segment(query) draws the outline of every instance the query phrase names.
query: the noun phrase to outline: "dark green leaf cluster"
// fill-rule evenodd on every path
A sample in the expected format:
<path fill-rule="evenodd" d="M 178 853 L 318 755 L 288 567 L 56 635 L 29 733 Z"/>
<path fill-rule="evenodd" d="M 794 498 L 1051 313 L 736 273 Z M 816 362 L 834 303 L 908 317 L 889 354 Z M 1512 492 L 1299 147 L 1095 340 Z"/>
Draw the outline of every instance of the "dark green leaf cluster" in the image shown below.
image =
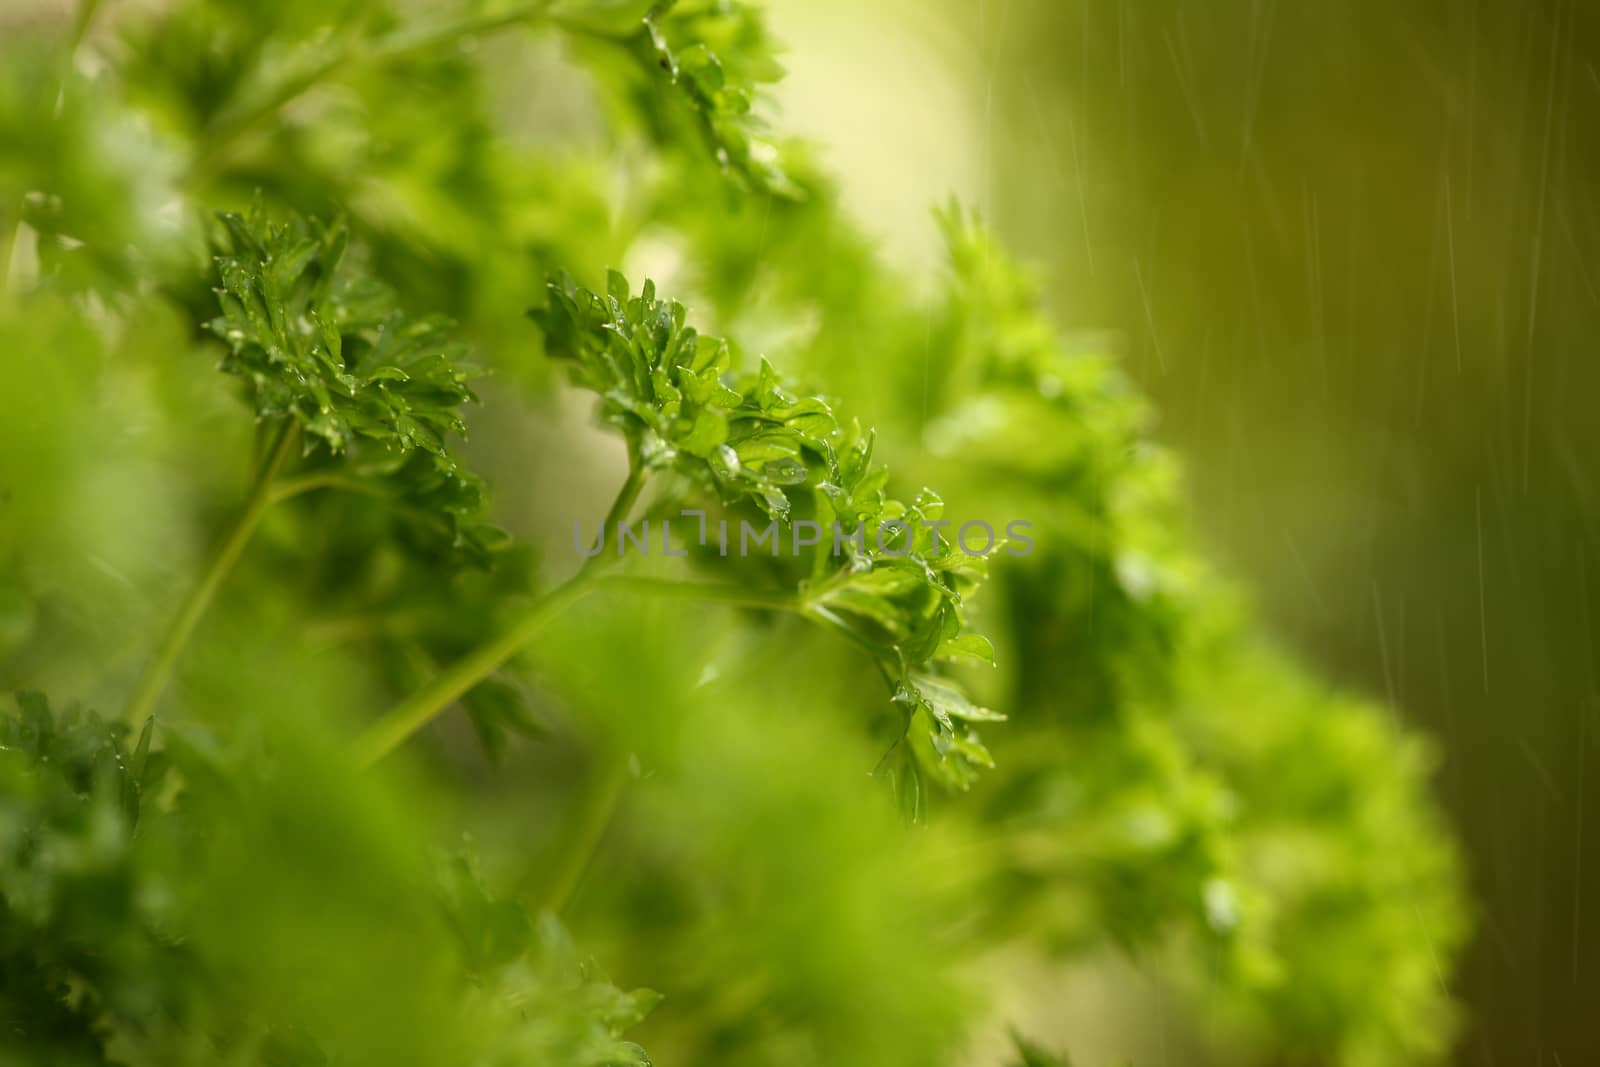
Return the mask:
<path fill-rule="evenodd" d="M 727 504 L 749 500 L 775 519 L 788 520 L 792 510 L 785 488 L 806 484 L 811 476 L 805 457 L 826 458 L 836 426 L 831 410 L 817 397 L 797 402 L 778 388 L 770 368 L 763 368 L 764 392 L 751 396 L 734 387 L 729 346 L 688 326 L 685 306 L 657 298 L 654 283 L 647 281 L 639 296 L 630 296 L 627 279 L 612 271 L 604 298 L 579 286 L 568 276 L 551 282 L 547 306 L 531 313 L 545 332 L 547 353 L 570 364 L 574 383 L 602 397 L 601 419 L 623 431 L 633 456 L 648 470 L 674 469 L 701 487 L 714 489 Z"/>
<path fill-rule="evenodd" d="M 766 116 L 765 87 L 784 74 L 759 7 L 723 0 L 618 0 L 556 8 L 551 19 L 578 43 L 596 46 L 583 51 L 596 69 L 600 92 L 620 98 L 615 121 L 623 128 L 636 127 L 673 162 L 687 162 L 702 181 L 719 172 L 737 193 L 755 192 L 786 200 L 804 199 L 805 185 L 790 168 L 799 146 L 772 136 Z M 708 153 L 715 170 L 703 166 Z"/>
<path fill-rule="evenodd" d="M 1446 1046 L 1453 1008 L 1436 962 L 1457 950 L 1465 931 L 1458 858 L 1427 795 L 1428 747 L 1398 734 L 1390 714 L 1373 703 L 1332 693 L 1296 670 L 1250 632 L 1237 594 L 1198 557 L 1187 534 L 1174 460 L 1147 442 L 1148 408 L 1105 354 L 1064 347 L 1042 313 L 1035 281 L 971 220 L 950 212 L 943 219 L 953 269 L 944 300 L 953 390 L 930 435 L 944 455 L 960 454 L 964 496 L 1005 496 L 1041 518 L 1040 552 L 1005 585 L 1017 619 L 1010 639 L 1031 669 L 1015 682 L 1016 726 L 1000 759 L 1017 761 L 1017 788 L 994 798 L 994 818 L 1017 835 L 1001 893 L 1028 907 L 1030 927 L 1078 944 L 1084 931 L 1057 921 L 1085 888 L 1092 928 L 1138 944 L 1169 936 L 1174 928 L 1198 931 L 1215 956 L 1195 983 L 1213 997 L 1218 973 L 1236 1010 L 1293 1047 L 1337 1048 L 1340 1063 L 1401 1064 L 1436 1057 Z M 1070 640 L 1077 656 L 1050 654 Z M 1071 818 L 1055 817 L 1070 796 Z"/>
<path fill-rule="evenodd" d="M 444 523 L 454 544 L 481 558 L 502 539 L 482 519 L 482 482 L 461 466 L 448 441 L 466 430 L 460 408 L 476 398 L 467 383 L 474 371 L 442 317 L 412 318 L 400 310 L 391 291 L 373 279 L 341 268 L 349 236 L 344 222 L 322 223 L 295 216 L 282 226 L 271 222 L 259 204 L 247 215 L 224 213 L 217 265 L 221 314 L 209 327 L 229 347 L 222 369 L 245 380 L 256 418 L 270 423 L 286 420 L 333 456 L 351 455 L 357 475 L 368 477 L 426 521 Z"/>
<path fill-rule="evenodd" d="M 186 970 L 179 952 L 153 934 L 150 901 L 140 893 L 141 874 L 135 839 L 142 809 L 161 788 L 167 761 L 150 748 L 151 730 L 148 726 L 130 751 L 127 728 L 74 708 L 54 716 L 43 695 L 26 693 L 0 715 L 0 1030 L 7 1053 L 19 1047 L 40 1058 L 32 1061 L 70 1065 L 106 1063 L 98 1034 L 104 1014 L 140 1017 L 175 1009 L 179 997 L 172 980 Z"/>
<path fill-rule="evenodd" d="M 894 703 L 905 712 L 908 724 L 904 739 L 912 759 L 898 762 L 894 781 L 907 811 L 923 810 L 919 769 L 944 785 L 966 790 L 973 783 L 979 768 L 995 766 L 973 724 L 1005 720 L 1005 716 L 971 702 L 953 680 L 937 675 L 935 662 L 969 659 L 993 664 L 993 648 L 986 637 L 967 628 L 965 603 L 988 575 L 988 560 L 962 551 L 939 531 L 945 504 L 927 488 L 908 504 L 887 496 L 887 468 L 872 464 L 873 436 L 857 436 L 840 450 L 840 460 L 818 488 L 815 510 L 824 527 L 861 532 L 865 548 L 846 542 L 843 567 L 830 558 L 828 568 L 816 568 L 803 592 L 814 613 L 870 649 L 884 668 Z"/>
<path fill-rule="evenodd" d="M 384 862 L 376 812 L 354 820 L 316 805 L 336 796 L 359 810 L 367 799 L 298 762 L 290 779 L 241 772 L 236 751 L 197 731 L 178 742 L 171 755 L 152 748 L 152 724 L 130 745 L 128 728 L 76 710 L 54 715 L 42 696 L 25 694 L 0 716 L 0 1028 L 3 1062 L 78 1065 L 202 1062 L 200 1054 L 266 1067 L 308 1067 L 346 1061 L 352 1037 L 380 1024 L 398 1034 L 446 1021 L 463 1034 L 428 1034 L 427 1041 L 484 1067 L 560 1062 L 578 1067 L 648 1067 L 649 1059 L 622 1034 L 640 1022 L 660 997 L 646 989 L 627 993 L 596 977 L 553 916 L 531 916 L 517 900 L 492 894 L 468 857 L 442 865 L 431 884 L 395 879 L 406 867 Z M 382 1017 L 383 1001 L 317 1003 L 317 996 L 351 990 L 303 968 L 316 961 L 395 998 L 395 982 L 424 982 L 432 994 L 453 989 L 458 999 L 444 1014 L 408 1020 Z M 381 890 L 393 903 L 379 905 L 389 917 L 409 916 L 407 929 L 357 922 L 343 909 L 373 906 L 367 895 Z M 270 931 L 321 929 L 333 939 L 325 945 L 276 945 Z M 240 914 L 234 894 L 248 882 L 284 898 Z M 374 973 L 361 960 L 403 962 L 394 975 Z M 387 880 L 361 864 L 389 865 Z M 239 921 L 262 927 L 240 938 Z"/>
<path fill-rule="evenodd" d="M 938 531 L 944 503 L 926 489 L 909 505 L 887 495 L 888 469 L 873 463 L 873 435 L 841 424 L 827 400 L 790 389 L 765 359 L 756 373 L 735 373 L 728 344 L 695 331 L 682 304 L 659 299 L 651 281 L 634 297 L 625 278 L 612 271 L 604 298 L 564 277 L 551 282 L 547 305 L 531 313 L 545 332 L 547 353 L 568 363 L 575 383 L 601 396 L 601 419 L 624 433 L 636 468 L 673 471 L 730 509 L 749 502 L 787 530 L 804 515 L 818 538 L 799 595 L 803 611 L 867 648 L 881 668 L 907 723 L 904 739 L 914 760 L 903 763 L 905 798 L 913 812 L 921 807 L 915 770 L 920 769 L 947 785 L 967 789 L 979 768 L 994 765 L 972 724 L 1004 717 L 970 702 L 954 683 L 933 673 L 935 660 L 966 658 L 994 662 L 989 641 L 965 628 L 963 605 L 987 574 L 986 559 L 962 551 Z"/>
<path fill-rule="evenodd" d="M 258 206 L 248 217 L 226 212 L 219 217 L 228 234 L 227 247 L 217 258 L 222 314 L 209 327 L 230 346 L 222 369 L 246 379 L 258 418 L 293 417 L 310 437 L 320 439 L 333 453 L 342 453 L 358 438 L 370 439 L 403 454 L 417 447 L 431 454 L 443 470 L 454 471 L 457 466 L 444 446 L 446 435 L 465 430 L 458 408 L 473 398 L 460 348 L 448 339 L 447 324 L 437 319 L 410 320 L 395 306 L 392 295 L 370 279 L 352 280 L 337 271 L 349 237 L 343 222 L 328 224 L 295 218 L 285 225 L 273 225 Z"/>
<path fill-rule="evenodd" d="M 783 72 L 773 55 L 759 12 L 751 6 L 709 0 L 665 0 L 652 8 L 644 19 L 655 61 L 696 114 L 718 165 L 763 192 L 785 197 L 799 197 L 801 189 L 786 172 L 779 147 L 767 139 L 766 129 L 755 110 L 755 97 L 760 84 L 777 80 Z"/>
<path fill-rule="evenodd" d="M 558 1062 L 576 1067 L 650 1067 L 650 1060 L 639 1045 L 621 1035 L 644 1020 L 662 997 L 650 989 L 624 991 L 592 973 L 594 966 L 579 955 L 560 920 L 547 913 L 533 917 L 519 900 L 492 893 L 469 853 L 453 860 L 443 875 L 449 922 L 482 997 L 504 1015 L 506 1035 L 485 1067 Z"/>

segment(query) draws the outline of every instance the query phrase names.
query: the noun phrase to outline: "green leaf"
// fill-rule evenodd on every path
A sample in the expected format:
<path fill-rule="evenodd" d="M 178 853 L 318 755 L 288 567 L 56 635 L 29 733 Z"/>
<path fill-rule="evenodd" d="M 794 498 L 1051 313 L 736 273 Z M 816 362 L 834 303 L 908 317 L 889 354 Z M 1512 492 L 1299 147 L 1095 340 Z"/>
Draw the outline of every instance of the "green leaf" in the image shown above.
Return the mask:
<path fill-rule="evenodd" d="M 966 633 L 944 640 L 934 655 L 937 660 L 972 660 L 994 666 L 996 663 L 995 652 L 992 644 L 987 637 L 976 633 Z"/>
<path fill-rule="evenodd" d="M 787 526 L 801 507 L 823 531 L 800 589 L 801 600 L 827 624 L 844 631 L 869 651 L 884 672 L 914 734 L 919 713 L 936 723 L 925 744 L 912 746 L 922 767 L 958 789 L 970 785 L 972 768 L 993 763 L 970 729 L 956 736 L 950 721 L 1001 721 L 1004 717 L 974 704 L 931 671 L 935 660 L 963 654 L 993 663 L 993 645 L 965 629 L 960 605 L 986 575 L 986 564 L 951 547 L 929 524 L 943 514 L 943 499 L 924 488 L 909 505 L 887 495 L 888 471 L 872 463 L 873 434 L 840 422 L 828 400 L 791 386 L 765 358 L 753 373 L 736 370 L 728 344 L 696 332 L 681 304 L 661 300 L 648 280 L 636 297 L 623 275 L 611 271 L 604 298 L 563 275 L 549 282 L 547 305 L 529 312 L 544 332 L 547 352 L 568 367 L 573 383 L 600 396 L 600 420 L 625 434 L 636 467 L 675 473 L 694 491 L 712 497 L 733 515 L 751 507 Z M 834 523 L 842 542 L 835 552 Z"/>
<path fill-rule="evenodd" d="M 1006 716 L 974 704 L 950 682 L 925 674 L 913 674 L 913 682 L 920 694 L 940 716 L 971 722 L 994 722 L 1005 721 Z"/>
<path fill-rule="evenodd" d="M 476 399 L 468 383 L 476 372 L 445 318 L 407 316 L 384 286 L 344 266 L 348 232 L 342 220 L 328 223 L 292 216 L 283 225 L 272 222 L 259 202 L 246 214 L 222 213 L 216 241 L 219 315 L 208 328 L 228 346 L 221 369 L 242 379 L 258 419 L 291 419 L 301 428 L 318 463 L 340 464 L 377 477 L 379 491 L 394 497 L 403 512 L 421 519 L 471 559 L 483 562 L 506 538 L 483 518 L 483 483 L 461 465 L 448 441 L 466 430 L 461 408 Z"/>
<path fill-rule="evenodd" d="M 693 116 L 720 169 L 755 190 L 790 199 L 802 199 L 804 191 L 785 168 L 780 147 L 768 139 L 766 125 L 753 105 L 762 84 L 776 80 L 782 74 L 756 8 L 746 4 L 664 0 L 652 6 L 644 20 L 650 51 L 651 69 L 664 77 Z M 718 51 L 712 42 L 727 42 L 732 49 Z"/>

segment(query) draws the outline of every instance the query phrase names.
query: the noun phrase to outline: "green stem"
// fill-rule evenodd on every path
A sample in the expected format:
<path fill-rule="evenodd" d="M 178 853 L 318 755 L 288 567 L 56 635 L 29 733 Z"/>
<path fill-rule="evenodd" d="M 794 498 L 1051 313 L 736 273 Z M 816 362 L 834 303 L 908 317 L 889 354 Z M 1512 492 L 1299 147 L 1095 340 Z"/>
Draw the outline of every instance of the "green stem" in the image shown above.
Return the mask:
<path fill-rule="evenodd" d="M 70 52 L 75 53 L 81 45 L 100 5 L 100 0 L 83 0 L 75 17 L 70 44 Z"/>
<path fill-rule="evenodd" d="M 359 736 L 353 748 L 357 764 L 365 768 L 388 754 L 494 671 L 531 644 L 548 621 L 588 594 L 596 584 L 594 567 L 604 554 L 598 551 L 587 560 L 575 576 L 532 604 L 510 629 L 455 663 L 434 681 L 380 717 Z M 606 517 L 600 536 L 600 545 L 604 543 L 605 531 L 624 521 L 636 502 L 649 473 L 634 462 Z"/>
<path fill-rule="evenodd" d="M 370 766 L 389 753 L 529 644 L 551 619 L 588 594 L 593 586 L 580 574 L 536 601 L 510 629 L 455 663 L 426 686 L 376 720 L 358 738 L 354 747 L 355 760 L 360 767 Z"/>
<path fill-rule="evenodd" d="M 381 60 L 390 60 L 414 54 L 470 37 L 496 32 L 501 29 L 545 16 L 555 0 L 534 0 L 511 6 L 502 11 L 482 14 L 432 27 L 398 31 L 376 41 L 367 56 Z"/>
<path fill-rule="evenodd" d="M 831 610 L 821 605 L 810 603 L 802 606 L 798 609 L 806 618 L 835 633 L 861 648 L 869 657 L 877 669 L 891 694 L 897 691 L 898 685 L 884 662 L 884 658 L 874 646 L 862 637 L 843 620 Z"/>
<path fill-rule="evenodd" d="M 199 582 L 181 605 L 154 657 L 145 668 L 125 709 L 124 720 L 136 726 L 150 715 L 166 684 L 180 655 L 225 578 L 231 571 L 273 499 L 274 479 L 298 438 L 298 424 L 290 422 L 280 432 L 258 472 L 250 495 L 243 510 L 226 539 Z"/>
<path fill-rule="evenodd" d="M 400 502 L 394 494 L 369 478 L 349 475 L 331 471 L 320 471 L 279 482 L 271 492 L 270 503 L 274 505 L 303 495 L 322 490 L 335 490 L 385 501 L 392 512 L 409 517 L 421 525 L 434 527 L 448 537 L 453 534 L 453 529 L 447 519 L 440 515 Z"/>
<path fill-rule="evenodd" d="M 580 569 L 580 574 L 589 573 L 604 557 L 603 551 L 608 531 L 617 538 L 617 526 L 625 521 L 635 505 L 648 477 L 648 470 L 631 461 L 628 475 L 614 500 L 601 526 L 593 552 L 585 561 Z"/>
<path fill-rule="evenodd" d="M 721 604 L 766 610 L 806 613 L 806 609 L 788 591 L 751 589 L 729 583 L 716 583 L 624 576 L 609 576 L 598 579 L 597 585 L 600 589 Z"/>
<path fill-rule="evenodd" d="M 585 22 L 582 18 L 553 12 L 548 15 L 549 21 L 563 31 L 575 36 L 584 37 L 600 43 L 625 47 L 630 47 L 649 36 L 645 18 L 634 23 L 631 28 L 619 31 L 607 29 Z"/>
<path fill-rule="evenodd" d="M 607 576 L 596 580 L 597 589 L 666 597 L 796 614 L 823 629 L 842 637 L 861 648 L 873 662 L 891 693 L 896 692 L 897 685 L 878 650 L 828 608 L 782 590 L 751 589 L 733 584 L 626 576 Z"/>
<path fill-rule="evenodd" d="M 568 905 L 599 849 L 618 809 L 629 776 L 627 758 L 614 758 L 606 762 L 585 797 L 566 844 L 562 847 L 558 867 L 547 884 L 540 903 L 542 909 L 559 915 Z"/>
<path fill-rule="evenodd" d="M 782 591 L 750 589 L 731 584 L 624 576 L 601 576 L 592 569 L 603 556 L 605 533 L 627 519 L 647 479 L 648 471 L 634 464 L 607 515 L 595 551 L 574 577 L 534 603 L 509 630 L 457 662 L 427 686 L 383 715 L 360 735 L 354 747 L 356 761 L 363 768 L 377 762 L 532 642 L 551 619 L 593 591 L 616 591 L 670 597 L 766 610 L 793 612 L 851 641 L 866 651 L 892 694 L 897 687 L 879 652 L 825 607 Z"/>
<path fill-rule="evenodd" d="M 337 489 L 364 495 L 386 498 L 390 495 L 367 480 L 331 472 L 318 472 L 278 482 L 270 491 L 270 504 L 277 504 L 304 494 L 323 489 Z"/>

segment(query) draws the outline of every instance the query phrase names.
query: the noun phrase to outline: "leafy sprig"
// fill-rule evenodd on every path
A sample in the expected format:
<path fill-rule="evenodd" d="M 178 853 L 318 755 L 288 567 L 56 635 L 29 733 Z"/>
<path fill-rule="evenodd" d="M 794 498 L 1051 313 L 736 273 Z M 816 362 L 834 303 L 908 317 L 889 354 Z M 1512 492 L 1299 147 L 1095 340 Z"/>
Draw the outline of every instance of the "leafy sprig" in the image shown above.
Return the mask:
<path fill-rule="evenodd" d="M 466 431 L 460 408 L 476 399 L 468 383 L 475 372 L 448 321 L 438 316 L 413 318 L 398 308 L 393 292 L 373 279 L 341 268 L 350 236 L 343 222 L 321 223 L 296 216 L 274 225 L 259 204 L 246 215 L 223 213 L 218 265 L 220 314 L 208 327 L 229 346 L 221 368 L 243 379 L 256 417 L 267 422 L 287 419 L 330 457 L 349 456 L 355 477 L 390 495 L 428 522 L 444 521 L 453 545 L 480 560 L 504 540 L 484 519 L 482 482 L 462 467 L 449 442 Z"/>
<path fill-rule="evenodd" d="M 484 518 L 482 482 L 458 463 L 448 438 L 466 430 L 459 408 L 475 398 L 467 383 L 473 372 L 441 317 L 412 318 L 400 310 L 391 291 L 368 276 L 341 268 L 349 237 L 342 222 L 322 223 L 294 215 L 284 224 L 272 223 L 259 199 L 247 214 L 220 213 L 216 262 L 220 311 L 207 327 L 228 346 L 221 369 L 241 378 L 250 404 L 269 441 L 243 509 L 199 582 L 184 600 L 129 699 L 124 716 L 137 724 L 151 713 L 182 650 L 270 506 L 302 494 L 327 488 L 385 497 L 396 515 L 447 543 L 464 558 L 483 564 L 507 539 Z M 307 462 L 289 476 L 298 443 Z"/>
<path fill-rule="evenodd" d="M 778 80 L 784 71 L 776 59 L 758 11 L 749 5 L 700 0 L 666 0 L 655 5 L 643 19 L 655 61 L 691 108 L 719 166 L 757 190 L 788 198 L 801 197 L 802 189 L 785 170 L 781 148 L 771 140 L 755 106 L 760 85 Z"/>
<path fill-rule="evenodd" d="M 946 316 L 944 410 L 935 423 L 941 459 L 960 455 L 966 493 L 1021 501 L 1043 521 L 1040 552 L 1006 582 L 1013 609 L 1030 623 L 1012 636 L 1032 669 L 1016 691 L 1019 720 L 1001 757 L 1026 786 L 996 800 L 993 818 L 1015 836 L 1011 859 L 995 887 L 1006 921 L 1028 906 L 1028 930 L 1075 944 L 1084 932 L 1138 945 L 1186 929 L 1209 951 L 1203 998 L 1246 1004 L 1285 1046 L 1324 1048 L 1340 1063 L 1431 1063 L 1448 1045 L 1453 1007 L 1438 964 L 1458 948 L 1465 929 L 1458 859 L 1427 792 L 1427 744 L 1397 734 L 1391 714 L 1375 703 L 1337 694 L 1308 678 L 1251 632 L 1237 592 L 1200 558 L 1190 540 L 1174 458 L 1149 442 L 1150 409 L 1109 356 L 1064 346 L 1043 310 L 1040 286 L 976 220 L 951 210 L 941 218 L 953 268 L 939 304 Z M 1280 866 L 1284 839 L 1316 840 L 1317 861 Z M 1360 966 L 1330 966 L 1322 951 L 1333 943 Z M 1094 917 L 1076 932 L 1069 916 L 1085 911 Z M 1059 797 L 1071 795 L 1071 817 L 1059 818 Z M 1056 895 L 1089 889 L 1065 909 Z M 1057 654 L 1067 633 L 1079 654 Z"/>
<path fill-rule="evenodd" d="M 128 727 L 74 707 L 55 714 L 41 693 L 21 693 L 0 715 L 0 1026 L 7 1040 L 58 1063 L 104 1063 L 94 1031 L 97 1018 L 107 1012 L 137 1015 L 173 1008 L 181 996 L 173 984 L 185 969 L 178 953 L 154 933 L 149 899 L 139 894 L 140 866 L 134 834 L 151 797 L 160 791 L 168 765 L 164 755 L 152 752 L 149 726 L 130 747 Z"/>
<path fill-rule="evenodd" d="M 545 331 L 547 352 L 568 364 L 574 383 L 601 396 L 600 419 L 624 434 L 635 470 L 673 472 L 692 488 L 732 510 L 749 504 L 788 530 L 804 515 L 821 537 L 796 596 L 798 611 L 862 644 L 878 665 L 907 724 L 904 739 L 919 768 L 945 784 L 966 789 L 979 767 L 993 765 L 972 724 L 1004 717 L 969 701 L 954 682 L 938 675 L 933 664 L 949 657 L 994 661 L 990 643 L 966 627 L 964 604 L 986 575 L 986 561 L 960 550 L 938 530 L 943 501 L 926 489 L 908 504 L 887 495 L 888 470 L 873 462 L 873 436 L 839 420 L 827 399 L 791 388 L 765 359 L 756 372 L 737 373 L 728 343 L 698 333 L 681 303 L 660 299 L 649 280 L 635 296 L 623 275 L 611 271 L 604 297 L 564 276 L 551 281 L 547 305 L 531 314 Z M 907 783 L 914 811 L 919 804 L 914 783 Z"/>
<path fill-rule="evenodd" d="M 0 1023 L 10 1052 L 19 1047 L 51 1064 L 162 1063 L 197 1055 L 194 1030 L 213 1030 L 209 1054 L 236 1062 L 309 1067 L 343 1060 L 349 1034 L 318 1029 L 326 1014 L 289 1001 L 251 1000 L 219 978 L 218 969 L 246 982 L 228 964 L 233 949 L 215 944 L 227 903 L 215 899 L 238 873 L 193 861 L 194 849 L 222 851 L 241 836 L 266 847 L 283 847 L 279 834 L 309 834 L 300 790 L 323 786 L 246 778 L 231 762 L 237 755 L 199 736 L 179 739 L 171 755 L 153 744 L 154 725 L 147 723 L 135 742 L 128 726 L 73 708 L 57 713 L 40 694 L 26 693 L 0 712 Z M 444 968 L 446 987 L 459 991 L 456 1016 L 480 1067 L 550 1062 L 585 1067 L 649 1067 L 641 1047 L 623 1038 L 661 998 L 650 990 L 623 991 L 595 974 L 554 915 L 533 915 L 517 900 L 492 891 L 469 854 L 440 866 L 435 880 L 382 884 L 388 895 L 416 894 L 412 915 L 439 928 L 414 931 L 422 945 L 410 962 Z M 355 832 L 349 868 L 324 874 L 357 883 L 372 876 L 358 867 L 381 848 L 381 823 L 341 822 L 337 833 Z M 391 932 L 352 924 L 338 930 L 343 950 L 383 955 Z M 322 825 L 296 845 L 313 849 Z"/>
<path fill-rule="evenodd" d="M 773 137 L 763 116 L 764 87 L 784 74 L 760 10 L 748 4 L 723 0 L 659 0 L 648 5 L 626 0 L 618 4 L 552 12 L 552 20 L 579 40 L 595 41 L 605 46 L 599 54 L 621 59 L 628 116 L 641 122 L 647 135 L 666 148 L 688 147 L 684 142 L 699 142 L 736 189 L 767 194 L 787 200 L 803 199 L 806 191 L 787 166 L 793 147 Z M 600 65 L 620 69 L 602 58 Z"/>
<path fill-rule="evenodd" d="M 451 860 L 442 874 L 447 921 L 458 940 L 465 965 L 475 980 L 484 1011 L 501 1026 L 504 1035 L 493 1051 L 491 1065 L 509 1067 L 530 1063 L 558 1062 L 576 1067 L 650 1067 L 650 1060 L 639 1045 L 623 1038 L 624 1033 L 644 1020 L 662 997 L 651 989 L 622 990 L 594 973 L 593 965 L 578 953 L 567 930 L 553 913 L 531 914 L 522 901 L 492 891 L 469 851 Z"/>

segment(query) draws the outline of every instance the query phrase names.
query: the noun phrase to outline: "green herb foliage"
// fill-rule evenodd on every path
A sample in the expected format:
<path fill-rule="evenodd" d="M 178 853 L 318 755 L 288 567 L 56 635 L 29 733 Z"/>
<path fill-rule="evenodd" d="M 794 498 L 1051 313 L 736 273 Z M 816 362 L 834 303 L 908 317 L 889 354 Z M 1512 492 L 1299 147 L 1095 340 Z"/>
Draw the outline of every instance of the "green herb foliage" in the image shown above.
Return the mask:
<path fill-rule="evenodd" d="M 1116 954 L 1137 960 L 1213 1061 L 1382 1067 L 1444 1059 L 1455 1023 L 1448 975 L 1467 928 L 1455 851 L 1428 797 L 1429 750 L 1378 705 L 1319 686 L 1261 638 L 1238 594 L 1193 551 L 1173 458 L 1150 443 L 1150 412 L 1099 346 L 1065 342 L 1040 311 L 1033 281 L 972 218 L 942 213 L 949 260 L 912 279 L 883 264 L 806 147 L 774 136 L 763 88 L 781 73 L 759 12 L 739 2 L 469 2 L 405 14 L 373 0 L 259 5 L 182 0 L 6 33 L 0 57 L 0 689 L 23 692 L 0 712 L 0 1064 L 575 1064 L 681 1063 L 848 1067 L 963 1063 L 1009 1025 L 1056 1046 L 1037 986 Z M 582 551 L 570 533 L 670 522 L 686 557 Z M 1028 519 L 1031 551 L 968 555 L 942 528 Z M 775 551 L 723 555 L 703 529 L 770 530 Z M 1020 1039 L 994 1062 L 1060 1063 Z"/>

